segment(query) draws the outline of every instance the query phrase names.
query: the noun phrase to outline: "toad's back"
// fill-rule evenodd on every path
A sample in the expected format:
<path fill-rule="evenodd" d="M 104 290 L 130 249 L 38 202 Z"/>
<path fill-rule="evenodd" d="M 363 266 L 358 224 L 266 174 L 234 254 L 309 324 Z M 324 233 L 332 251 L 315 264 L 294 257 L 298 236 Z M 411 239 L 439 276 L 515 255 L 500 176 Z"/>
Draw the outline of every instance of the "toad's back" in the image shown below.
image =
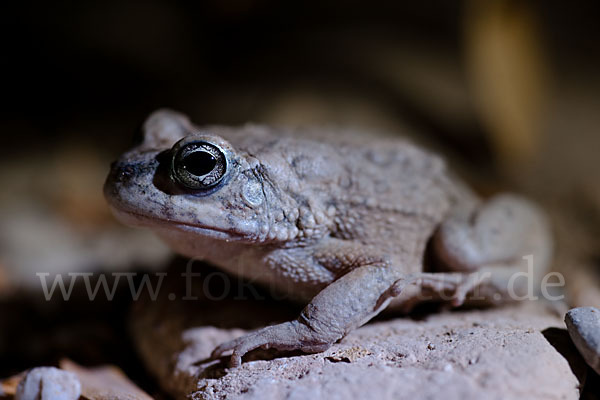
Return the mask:
<path fill-rule="evenodd" d="M 379 137 L 374 140 L 369 136 L 318 130 L 275 130 L 260 126 L 249 125 L 243 129 L 211 128 L 213 132 L 223 136 L 237 148 L 260 160 L 263 165 L 273 170 L 268 175 L 276 178 L 275 185 L 300 204 L 310 208 L 312 212 L 330 214 L 327 210 L 336 209 L 328 228 L 331 236 L 354 240 L 380 247 L 388 253 L 413 250 L 403 248 L 403 244 L 421 242 L 430 237 L 432 231 L 448 212 L 456 189 L 454 183 L 447 177 L 445 164 L 442 159 L 405 140 Z"/>

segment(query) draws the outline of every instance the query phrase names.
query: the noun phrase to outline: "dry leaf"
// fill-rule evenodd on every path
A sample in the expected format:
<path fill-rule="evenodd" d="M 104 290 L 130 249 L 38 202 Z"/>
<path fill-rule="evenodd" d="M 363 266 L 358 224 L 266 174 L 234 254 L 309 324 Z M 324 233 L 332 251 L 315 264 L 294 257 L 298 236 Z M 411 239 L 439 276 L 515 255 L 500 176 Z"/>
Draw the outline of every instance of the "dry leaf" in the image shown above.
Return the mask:
<path fill-rule="evenodd" d="M 125 375 L 119 368 L 112 366 L 108 366 L 93 368 L 84 368 L 69 360 L 62 360 L 59 364 L 62 369 L 75 373 L 79 378 L 81 385 L 82 398 L 90 400 L 153 400 L 150 396 L 140 389 L 132 382 Z"/>

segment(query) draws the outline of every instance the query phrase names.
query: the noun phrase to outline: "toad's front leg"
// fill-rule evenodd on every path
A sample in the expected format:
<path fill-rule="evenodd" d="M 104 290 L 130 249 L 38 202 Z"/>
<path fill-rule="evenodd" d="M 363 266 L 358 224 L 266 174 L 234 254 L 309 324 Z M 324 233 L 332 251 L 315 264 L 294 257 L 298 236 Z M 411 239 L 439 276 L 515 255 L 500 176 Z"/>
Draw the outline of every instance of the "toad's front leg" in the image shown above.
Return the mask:
<path fill-rule="evenodd" d="M 346 273 L 331 283 L 315 296 L 295 320 L 267 327 L 220 345 L 212 352 L 212 357 L 216 358 L 228 351 L 233 351 L 231 358 L 231 366 L 240 366 L 243 354 L 260 347 L 284 350 L 300 350 L 311 353 L 325 350 L 351 330 L 365 323 L 387 306 L 393 294 L 391 290 L 399 277 L 398 269 L 393 267 L 390 262 L 380 257 L 374 258 L 360 256 L 352 257 L 352 254 L 359 254 L 356 249 L 343 253 L 344 261 L 363 262 L 369 261 L 369 264 L 355 265 Z"/>

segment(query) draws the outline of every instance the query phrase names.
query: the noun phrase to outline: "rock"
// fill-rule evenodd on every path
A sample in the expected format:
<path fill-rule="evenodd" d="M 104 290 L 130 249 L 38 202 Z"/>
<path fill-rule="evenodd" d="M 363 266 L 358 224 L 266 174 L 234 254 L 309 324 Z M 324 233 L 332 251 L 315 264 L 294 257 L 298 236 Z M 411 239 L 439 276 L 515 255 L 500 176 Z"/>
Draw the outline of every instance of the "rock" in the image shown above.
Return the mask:
<path fill-rule="evenodd" d="M 15 395 L 15 400 L 77 400 L 81 393 L 81 386 L 79 380 L 75 374 L 52 367 L 40 367 L 30 370 L 18 385 Z"/>
<path fill-rule="evenodd" d="M 144 392 L 131 381 L 127 377 L 120 369 L 114 366 L 107 366 L 91 368 L 85 368 L 80 366 L 69 360 L 65 360 L 60 361 L 60 366 L 64 369 L 76 374 L 81 383 L 81 394 L 83 398 L 91 400 L 113 400 L 117 399 L 136 400 L 153 400 L 150 396 Z"/>
<path fill-rule="evenodd" d="M 60 363 L 60 369 L 52 367 L 41 367 L 30 370 L 0 381 L 0 396 L 14 396 L 15 400 L 76 400 L 80 398 L 88 400 L 152 400 L 152 398 L 138 387 L 118 368 L 112 365 L 90 368 L 85 368 L 67 359 L 62 359 Z"/>
<path fill-rule="evenodd" d="M 565 321 L 570 335 L 575 345 L 589 366 L 593 368 L 600 375 L 600 309 L 593 307 L 580 307 L 572 309 L 566 314 Z"/>
<path fill-rule="evenodd" d="M 207 399 L 342 399 L 365 398 L 390 399 L 439 398 L 442 393 L 445 399 L 506 399 L 515 398 L 542 399 L 579 399 L 578 382 L 567 361 L 545 337 L 544 331 L 550 328 L 568 335 L 560 317 L 543 304 L 529 303 L 494 309 L 461 311 L 432 314 L 421 320 L 404 317 L 374 321 L 352 332 L 325 352 L 316 354 L 274 353 L 270 350 L 255 350 L 246 356 L 241 368 L 227 369 L 227 359 L 209 360 L 209 353 L 221 342 L 237 337 L 251 329 L 292 318 L 299 310 L 289 305 L 265 300 L 237 300 L 229 298 L 218 301 L 175 301 L 174 292 L 152 301 L 137 302 L 132 313 L 131 329 L 135 343 L 148 369 L 158 377 L 163 388 L 178 398 Z"/>

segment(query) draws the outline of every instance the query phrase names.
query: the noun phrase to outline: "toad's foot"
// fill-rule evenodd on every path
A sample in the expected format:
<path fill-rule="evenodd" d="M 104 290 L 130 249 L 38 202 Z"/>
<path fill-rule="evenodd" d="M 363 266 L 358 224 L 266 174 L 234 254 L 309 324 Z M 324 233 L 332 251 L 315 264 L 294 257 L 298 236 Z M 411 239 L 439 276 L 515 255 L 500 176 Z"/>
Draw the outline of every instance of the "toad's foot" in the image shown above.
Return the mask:
<path fill-rule="evenodd" d="M 239 366 L 245 353 L 260 347 L 282 350 L 300 350 L 308 353 L 324 351 L 350 331 L 366 322 L 388 304 L 392 295 L 390 289 L 398 278 L 398 272 L 385 263 L 373 265 L 366 265 L 350 271 L 330 284 L 314 297 L 295 320 L 267 327 L 246 335 L 217 347 L 212 354 L 213 359 L 232 349 L 231 366 Z"/>
<path fill-rule="evenodd" d="M 451 292 L 450 299 L 456 307 L 462 303 L 466 294 L 479 283 L 474 279 L 474 274 L 449 273 L 443 274 L 433 274 L 423 273 L 395 280 L 379 297 L 371 296 L 371 308 L 363 314 L 359 321 L 354 320 L 353 315 L 356 312 L 353 307 L 345 311 L 345 319 L 340 315 L 334 315 L 330 309 L 318 306 L 324 296 L 323 294 L 304 310 L 298 319 L 263 328 L 222 344 L 215 348 L 211 355 L 212 360 L 218 358 L 232 350 L 229 366 L 236 367 L 241 366 L 242 358 L 246 353 L 258 348 L 272 348 L 282 351 L 300 350 L 307 353 L 312 353 L 324 351 L 343 336 L 348 330 L 363 323 L 387 305 L 392 297 L 399 295 L 408 285 L 417 285 L 439 294 L 447 291 Z M 365 272 L 360 270 L 353 271 L 350 275 L 357 275 Z M 324 311 L 331 319 L 326 319 L 320 316 Z M 338 282 L 324 294 L 328 293 L 342 282 Z M 361 305 L 355 301 L 349 304 Z M 361 280 L 355 280 L 359 284 Z"/>
<path fill-rule="evenodd" d="M 435 299 L 445 301 L 455 307 L 463 305 L 468 294 L 479 288 L 479 285 L 487 284 L 488 275 L 475 273 L 468 274 L 460 273 L 421 273 L 400 278 L 390 289 L 390 295 L 393 297 L 399 296 L 405 290 L 407 286 L 414 285 L 418 288 L 413 297 L 404 300 L 403 305 L 397 305 L 394 307 L 408 313 L 415 305 L 427 300 L 431 300 Z"/>
<path fill-rule="evenodd" d="M 318 334 L 308 326 L 297 320 L 287 322 L 263 328 L 220 345 L 211 353 L 211 358 L 216 359 L 231 350 L 233 350 L 230 361 L 230 367 L 237 367 L 241 365 L 242 357 L 248 352 L 260 347 L 265 349 L 272 348 L 283 351 L 294 350 L 301 350 L 308 353 L 311 353 L 323 351 L 330 347 L 332 343 L 327 342 L 320 338 Z"/>

